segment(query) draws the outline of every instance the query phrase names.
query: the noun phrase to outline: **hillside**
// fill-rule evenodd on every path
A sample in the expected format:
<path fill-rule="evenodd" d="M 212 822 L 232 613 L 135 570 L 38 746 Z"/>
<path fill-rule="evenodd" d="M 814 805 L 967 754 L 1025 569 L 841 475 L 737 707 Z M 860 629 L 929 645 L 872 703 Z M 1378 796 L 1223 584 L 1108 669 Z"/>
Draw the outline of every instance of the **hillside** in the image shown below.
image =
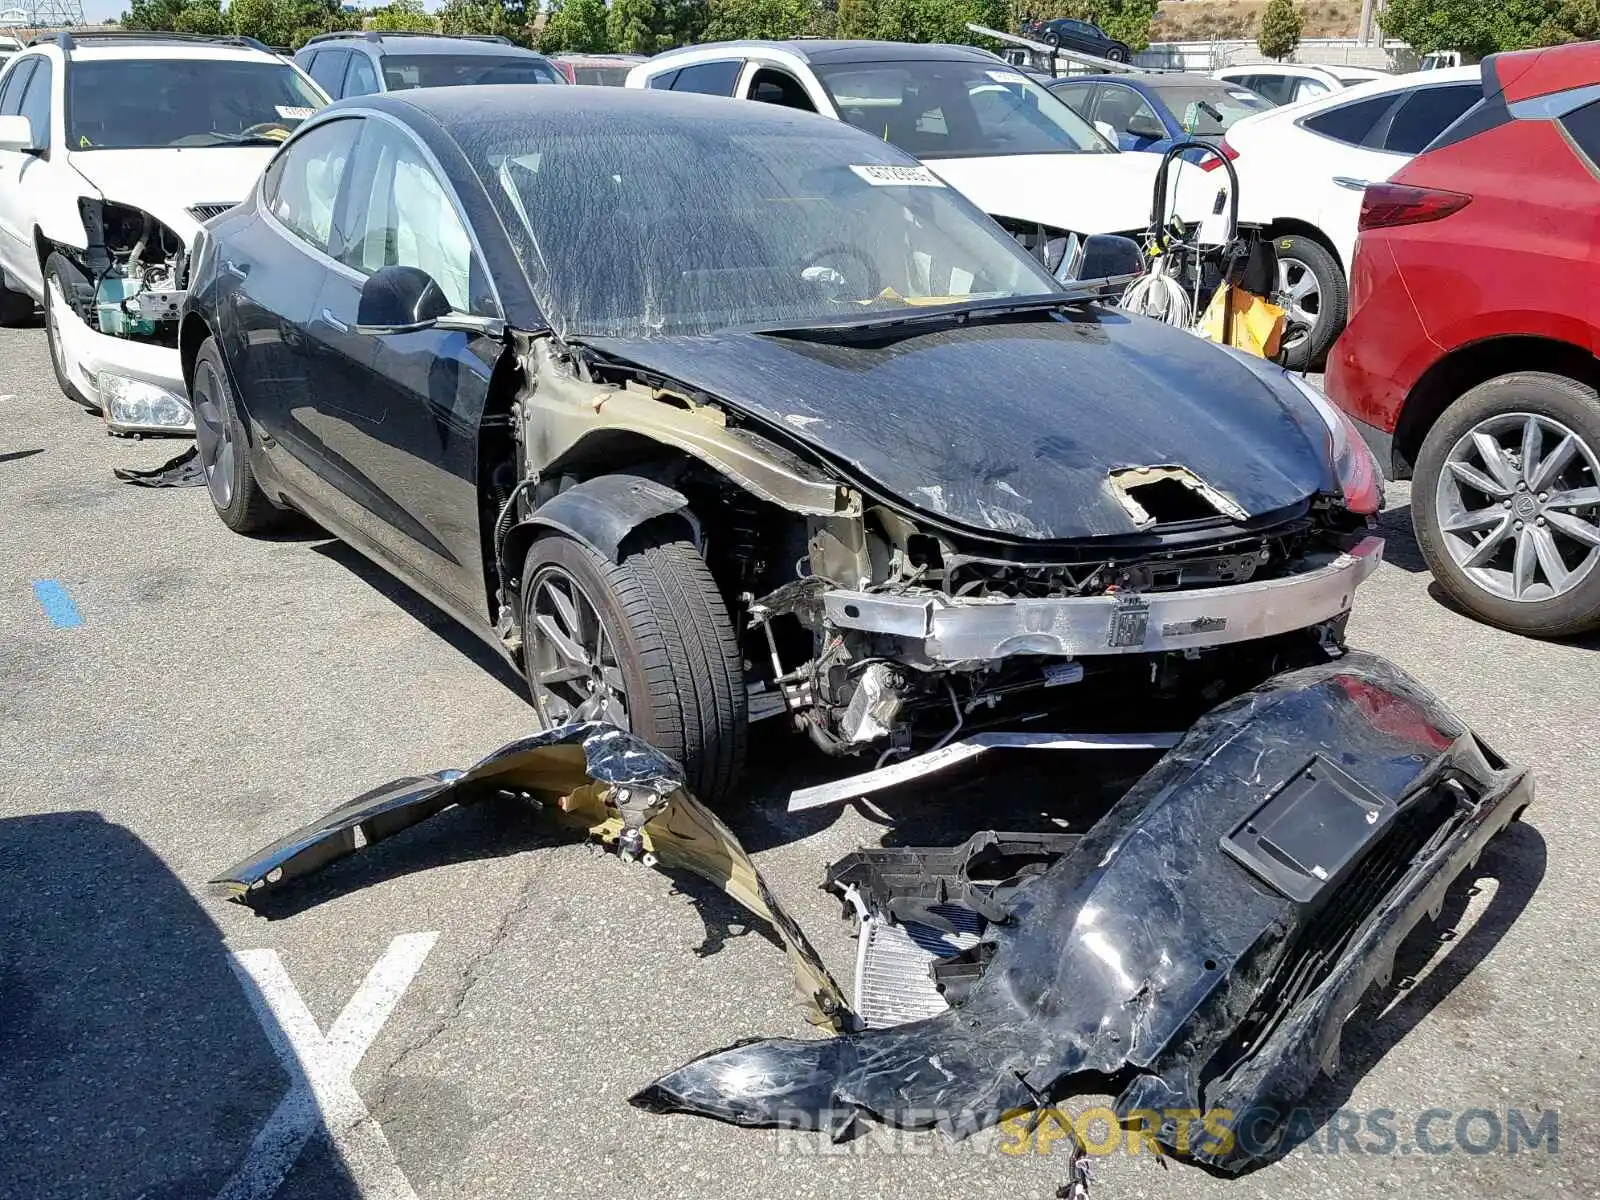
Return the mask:
<path fill-rule="evenodd" d="M 1268 0 L 1164 0 L 1151 34 L 1152 41 L 1188 41 L 1218 39 L 1253 38 L 1259 30 L 1261 16 Z M 1304 25 L 1301 37 L 1309 38 L 1355 36 L 1359 22 L 1362 0 L 1304 0 L 1300 5 Z"/>

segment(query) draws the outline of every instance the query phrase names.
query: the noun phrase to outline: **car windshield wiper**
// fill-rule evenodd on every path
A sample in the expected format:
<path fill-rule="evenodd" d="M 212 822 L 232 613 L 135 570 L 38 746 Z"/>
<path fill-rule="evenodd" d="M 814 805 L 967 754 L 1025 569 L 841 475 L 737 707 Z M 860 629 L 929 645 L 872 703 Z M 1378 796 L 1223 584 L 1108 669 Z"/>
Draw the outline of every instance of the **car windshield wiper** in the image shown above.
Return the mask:
<path fill-rule="evenodd" d="M 933 324 L 964 324 L 974 320 L 1031 312 L 1047 312 L 1093 298 L 1094 292 L 1067 290 L 1059 293 L 1019 297 L 1009 297 L 919 308 L 899 308 L 890 313 L 849 316 L 798 325 L 764 326 L 750 331 L 758 334 L 782 337 L 849 337 L 853 335 L 876 334 L 901 328 L 914 332 L 917 327 Z"/>

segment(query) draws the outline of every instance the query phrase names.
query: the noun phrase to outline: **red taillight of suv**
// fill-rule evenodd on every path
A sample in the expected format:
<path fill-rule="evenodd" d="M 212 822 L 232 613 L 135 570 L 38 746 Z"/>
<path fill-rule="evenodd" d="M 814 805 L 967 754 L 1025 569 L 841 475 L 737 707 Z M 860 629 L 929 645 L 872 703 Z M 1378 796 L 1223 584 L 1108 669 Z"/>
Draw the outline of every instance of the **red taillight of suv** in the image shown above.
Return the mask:
<path fill-rule="evenodd" d="M 1470 202 L 1471 196 L 1453 191 L 1389 183 L 1374 183 L 1365 188 L 1357 228 L 1362 231 L 1436 221 L 1457 212 Z"/>
<path fill-rule="evenodd" d="M 1239 156 L 1239 151 L 1223 138 L 1217 144 L 1215 148 L 1224 158 L 1230 161 L 1237 160 Z M 1200 164 L 1202 171 L 1209 172 L 1221 168 L 1222 160 L 1212 155 L 1206 155 Z"/>

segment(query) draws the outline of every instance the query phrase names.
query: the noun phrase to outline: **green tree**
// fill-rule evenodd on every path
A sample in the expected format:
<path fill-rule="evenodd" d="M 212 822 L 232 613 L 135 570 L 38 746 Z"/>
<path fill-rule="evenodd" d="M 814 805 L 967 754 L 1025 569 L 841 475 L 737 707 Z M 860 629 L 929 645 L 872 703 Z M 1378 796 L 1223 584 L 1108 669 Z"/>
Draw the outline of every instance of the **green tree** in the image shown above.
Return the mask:
<path fill-rule="evenodd" d="M 618 52 L 648 54 L 701 40 L 709 17 L 707 0 L 612 0 L 607 17 L 608 40 Z"/>
<path fill-rule="evenodd" d="M 812 0 L 709 0 L 707 22 L 704 36 L 708 40 L 769 39 L 788 39 L 816 32 L 821 7 Z"/>
<path fill-rule="evenodd" d="M 1260 52 L 1270 59 L 1281 60 L 1291 55 L 1298 46 L 1302 29 L 1302 17 L 1293 0 L 1269 0 L 1263 15 L 1257 41 Z"/>
<path fill-rule="evenodd" d="M 1559 9 L 1538 28 L 1534 35 L 1534 44 L 1542 46 L 1600 39 L 1600 0 L 1566 0 Z"/>
<path fill-rule="evenodd" d="M 1583 23 L 1586 5 L 1566 0 L 1444 0 L 1390 0 L 1381 17 L 1384 33 L 1406 40 L 1418 54 L 1454 50 L 1477 59 L 1497 51 L 1517 49 L 1566 39 L 1563 30 L 1576 36 Z M 1563 27 L 1563 13 L 1578 27 Z"/>
<path fill-rule="evenodd" d="M 290 44 L 294 30 L 299 23 L 295 9 L 283 0 L 231 0 L 225 12 L 234 32 L 242 36 L 254 37 L 270 46 L 286 46 Z"/>
<path fill-rule="evenodd" d="M 391 4 L 373 11 L 367 23 L 368 28 L 381 32 L 434 32 L 437 27 L 433 18 L 426 13 L 421 0 L 395 0 Z"/>
<path fill-rule="evenodd" d="M 174 29 L 178 17 L 185 6 L 185 0 L 132 0 L 129 10 L 123 14 L 119 23 L 126 29 L 148 31 L 166 31 Z"/>
<path fill-rule="evenodd" d="M 607 27 L 607 11 L 605 0 L 553 0 L 547 19 L 539 38 L 539 49 L 545 53 L 570 52 L 610 52 L 612 45 Z"/>
<path fill-rule="evenodd" d="M 531 34 L 527 5 L 518 0 L 448 0 L 437 14 L 440 31 L 447 34 L 492 35 L 504 36 L 521 45 L 529 45 Z"/>
<path fill-rule="evenodd" d="M 177 14 L 172 23 L 172 29 L 179 32 L 213 35 L 219 35 L 232 30 L 221 9 L 219 0 L 194 0 Z"/>

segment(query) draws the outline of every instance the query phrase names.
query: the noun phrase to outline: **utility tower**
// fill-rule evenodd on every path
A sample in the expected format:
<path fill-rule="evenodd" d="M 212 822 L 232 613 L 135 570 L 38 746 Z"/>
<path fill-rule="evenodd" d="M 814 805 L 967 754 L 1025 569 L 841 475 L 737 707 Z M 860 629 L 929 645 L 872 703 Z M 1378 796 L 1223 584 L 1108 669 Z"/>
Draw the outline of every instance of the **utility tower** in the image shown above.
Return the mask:
<path fill-rule="evenodd" d="M 81 0 L 0 0 L 0 27 L 34 30 L 56 29 L 87 24 Z"/>

